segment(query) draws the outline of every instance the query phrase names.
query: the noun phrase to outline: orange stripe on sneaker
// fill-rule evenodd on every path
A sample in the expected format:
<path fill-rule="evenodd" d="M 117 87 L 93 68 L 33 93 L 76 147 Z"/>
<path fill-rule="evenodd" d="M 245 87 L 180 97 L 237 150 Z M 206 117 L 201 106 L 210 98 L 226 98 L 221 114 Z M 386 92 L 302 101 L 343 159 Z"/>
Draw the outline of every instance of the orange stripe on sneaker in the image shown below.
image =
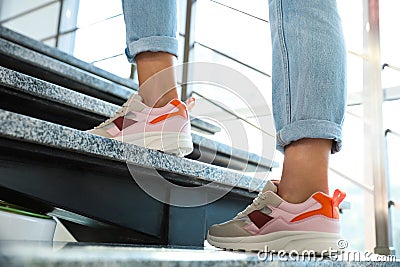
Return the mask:
<path fill-rule="evenodd" d="M 321 204 L 321 208 L 319 209 L 303 213 L 291 220 L 291 222 L 293 222 L 305 219 L 312 216 L 318 215 L 322 215 L 331 218 L 335 219 L 339 219 L 339 205 L 342 201 L 346 195 L 345 193 L 337 189 L 334 194 L 333 198 L 332 198 L 321 193 L 317 193 L 312 197 Z"/>
<path fill-rule="evenodd" d="M 190 97 L 188 100 L 187 98 L 186 105 L 189 111 L 195 106 L 195 103 L 196 101 L 194 97 Z"/>
<path fill-rule="evenodd" d="M 170 102 L 170 104 L 171 104 L 178 108 L 178 111 L 175 112 L 162 115 L 154 119 L 149 123 L 154 124 L 155 124 L 172 117 L 177 116 L 181 116 L 185 118 L 186 119 L 188 119 L 188 114 L 185 106 L 183 103 L 176 99 L 175 99 Z"/>
<path fill-rule="evenodd" d="M 339 206 L 342 201 L 343 201 L 346 196 L 346 193 L 338 189 L 336 189 L 333 196 L 332 200 L 334 216 L 337 216 L 337 219 L 339 216 Z"/>

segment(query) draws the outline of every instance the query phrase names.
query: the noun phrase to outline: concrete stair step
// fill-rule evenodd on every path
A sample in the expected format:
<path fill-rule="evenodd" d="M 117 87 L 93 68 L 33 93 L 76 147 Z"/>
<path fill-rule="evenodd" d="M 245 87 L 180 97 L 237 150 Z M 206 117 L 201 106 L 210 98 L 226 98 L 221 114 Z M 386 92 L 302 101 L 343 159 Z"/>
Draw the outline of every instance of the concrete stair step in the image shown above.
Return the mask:
<path fill-rule="evenodd" d="M 113 82 L 120 85 L 137 90 L 137 84 L 133 80 L 124 78 L 108 72 L 91 64 L 76 58 L 56 48 L 47 45 L 39 41 L 35 40 L 23 35 L 13 31 L 5 27 L 0 26 L 0 38 L 4 39 L 34 51 L 52 58 L 70 65 L 103 78 Z"/>
<path fill-rule="evenodd" d="M 76 91 L 102 99 L 115 104 L 121 105 L 135 91 L 127 87 L 116 84 L 106 79 L 60 61 L 11 42 L 0 38 L 0 62 L 3 67 L 8 67 L 33 77 L 36 77 L 71 89 Z"/>
<path fill-rule="evenodd" d="M 106 246 L 99 244 L 80 245 L 72 244 L 68 244 L 64 246 L 59 246 L 55 249 L 43 245 L 35 248 L 18 244 L 5 247 L 3 255 L 0 255 L 0 263 L 11 267 L 16 266 L 27 266 L 34 262 L 41 266 L 119 266 L 138 266 L 189 267 L 201 267 L 205 266 L 210 267 L 214 266 L 223 267 L 242 267 L 281 266 L 285 267 L 326 266 L 354 267 L 375 266 L 387 266 L 389 267 L 400 266 L 400 261 L 395 259 L 384 262 L 373 261 L 373 259 L 378 259 L 378 255 L 371 255 L 369 261 L 363 257 L 357 261 L 346 260 L 346 256 L 337 256 L 327 257 L 323 259 L 317 256 L 303 259 L 300 257 L 295 261 L 296 256 L 293 252 L 291 257 L 287 255 L 270 255 L 266 259 L 264 254 L 237 252 L 231 252 L 207 248 L 202 249 L 194 248 L 188 248 L 170 247 L 166 248 L 154 247 Z"/>
<path fill-rule="evenodd" d="M 29 76 L 0 66 L 0 84 L 3 88 L 2 97 L 5 101 L 0 106 L 2 108 L 19 113 L 82 130 L 90 129 L 102 122 L 108 117 L 112 116 L 119 108 L 117 105 L 47 82 Z M 188 156 L 193 159 L 199 158 L 208 160 L 212 163 L 216 165 L 242 170 L 258 170 L 267 171 L 278 165 L 273 161 L 248 152 L 233 148 L 227 145 L 207 139 L 207 138 L 193 132 L 192 136 L 195 147 L 195 152 Z M 204 123 L 202 120 L 195 121 L 197 128 Z M 14 102 L 19 98 L 19 103 Z M 205 124 L 204 128 L 209 128 Z"/>
<path fill-rule="evenodd" d="M 265 183 L 239 172 L 188 159 L 178 157 L 97 136 L 78 130 L 0 109 L 0 192 L 3 200 L 11 202 L 19 200 L 19 205 L 25 206 L 30 205 L 29 199 L 34 199 L 44 207 L 59 208 L 112 226 L 137 232 L 153 238 L 143 238 L 143 243 L 150 241 L 159 244 L 190 245 L 202 246 L 206 231 L 211 224 L 229 219 L 248 205 Z M 145 192 L 133 177 L 143 179 L 164 196 L 162 203 Z M 175 201 L 177 196 L 182 197 L 186 202 L 194 200 L 205 205 L 185 208 L 172 205 L 169 201 Z M 183 190 L 167 187 L 158 181 L 166 181 L 171 185 L 184 186 Z M 139 244 L 137 235 L 133 235 L 132 240 Z M 199 186 L 203 186 L 201 190 L 192 189 Z M 189 226 L 182 229 L 182 222 Z"/>

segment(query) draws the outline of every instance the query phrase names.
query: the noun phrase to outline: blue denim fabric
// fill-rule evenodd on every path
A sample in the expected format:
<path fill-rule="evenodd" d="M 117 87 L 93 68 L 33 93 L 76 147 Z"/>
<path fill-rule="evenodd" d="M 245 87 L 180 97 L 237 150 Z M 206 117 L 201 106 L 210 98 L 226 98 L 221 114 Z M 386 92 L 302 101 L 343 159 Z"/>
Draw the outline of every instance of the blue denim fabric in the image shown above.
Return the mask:
<path fill-rule="evenodd" d="M 285 146 L 296 140 L 304 138 L 320 138 L 333 140 L 332 153 L 338 152 L 342 145 L 342 127 L 346 103 L 346 50 L 344 42 L 341 21 L 338 14 L 335 0 L 269 0 L 270 20 L 273 61 L 272 77 L 273 99 L 273 111 L 277 135 L 277 149 L 283 151 Z"/>
<path fill-rule="evenodd" d="M 148 51 L 156 52 L 161 51 L 170 53 L 177 56 L 178 52 L 178 41 L 176 37 L 177 27 L 177 5 L 176 0 L 122 0 L 122 3 L 126 28 L 126 37 L 127 47 L 125 51 L 129 61 L 133 63 L 137 54 Z"/>
<path fill-rule="evenodd" d="M 277 135 L 277 149 L 283 152 L 285 146 L 294 141 L 304 138 L 321 138 L 334 140 L 332 148 L 332 153 L 338 152 L 342 145 L 342 127 L 346 103 L 346 51 L 343 36 L 341 22 L 337 11 L 336 0 L 269 0 L 271 34 L 273 59 L 272 81 L 273 95 L 273 111 Z M 138 53 L 146 51 L 162 51 L 177 55 L 178 45 L 176 37 L 176 15 L 177 9 L 175 0 L 123 0 L 124 13 L 127 30 L 127 55 L 132 63 Z"/>

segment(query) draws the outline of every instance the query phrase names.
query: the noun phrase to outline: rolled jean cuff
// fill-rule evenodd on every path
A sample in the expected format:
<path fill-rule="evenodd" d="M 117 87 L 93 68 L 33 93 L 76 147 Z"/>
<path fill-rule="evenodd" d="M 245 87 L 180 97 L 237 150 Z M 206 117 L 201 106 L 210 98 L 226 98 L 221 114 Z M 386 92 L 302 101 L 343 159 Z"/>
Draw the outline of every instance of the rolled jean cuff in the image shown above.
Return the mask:
<path fill-rule="evenodd" d="M 337 124 L 330 121 L 320 120 L 300 120 L 285 126 L 284 128 L 277 132 L 277 150 L 283 153 L 284 151 L 284 147 L 292 142 L 305 138 L 314 138 L 329 139 L 333 140 L 331 152 L 333 154 L 340 151 L 342 147 L 342 126 Z"/>
<path fill-rule="evenodd" d="M 135 58 L 137 54 L 144 52 L 166 52 L 172 54 L 176 56 L 178 55 L 178 41 L 176 38 L 165 36 L 153 36 L 149 37 L 145 37 L 133 42 L 129 43 L 127 48 L 125 52 L 130 63 L 135 63 Z"/>

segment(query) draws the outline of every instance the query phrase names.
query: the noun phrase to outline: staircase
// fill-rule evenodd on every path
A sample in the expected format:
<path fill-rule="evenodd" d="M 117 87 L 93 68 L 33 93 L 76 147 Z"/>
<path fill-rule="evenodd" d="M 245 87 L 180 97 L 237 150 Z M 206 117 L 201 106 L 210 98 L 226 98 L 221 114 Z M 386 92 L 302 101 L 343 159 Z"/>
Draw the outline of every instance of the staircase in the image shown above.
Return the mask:
<path fill-rule="evenodd" d="M 0 199 L 45 214 L 50 214 L 59 218 L 78 241 L 109 243 L 197 246 L 203 246 L 207 229 L 212 224 L 227 220 L 246 207 L 265 183 L 246 175 L 243 171 L 256 169 L 266 171 L 278 165 L 273 161 L 211 140 L 196 132 L 212 134 L 221 129 L 197 118 L 190 120 L 195 131 L 192 135 L 195 149 L 187 158 L 181 158 L 90 134 L 83 131 L 97 125 L 115 112 L 137 88 L 137 84 L 130 80 L 121 78 L 55 49 L 4 28 L 0 28 Z M 218 200 L 203 206 L 183 208 L 159 202 L 144 192 L 132 177 L 131 173 L 136 177 L 155 178 L 159 175 L 173 184 L 189 187 L 209 185 L 203 193 L 189 197 L 209 199 L 233 186 L 230 191 Z M 198 161 L 207 153 L 214 156 L 211 164 Z M 172 198 L 174 192 L 164 192 Z"/>

